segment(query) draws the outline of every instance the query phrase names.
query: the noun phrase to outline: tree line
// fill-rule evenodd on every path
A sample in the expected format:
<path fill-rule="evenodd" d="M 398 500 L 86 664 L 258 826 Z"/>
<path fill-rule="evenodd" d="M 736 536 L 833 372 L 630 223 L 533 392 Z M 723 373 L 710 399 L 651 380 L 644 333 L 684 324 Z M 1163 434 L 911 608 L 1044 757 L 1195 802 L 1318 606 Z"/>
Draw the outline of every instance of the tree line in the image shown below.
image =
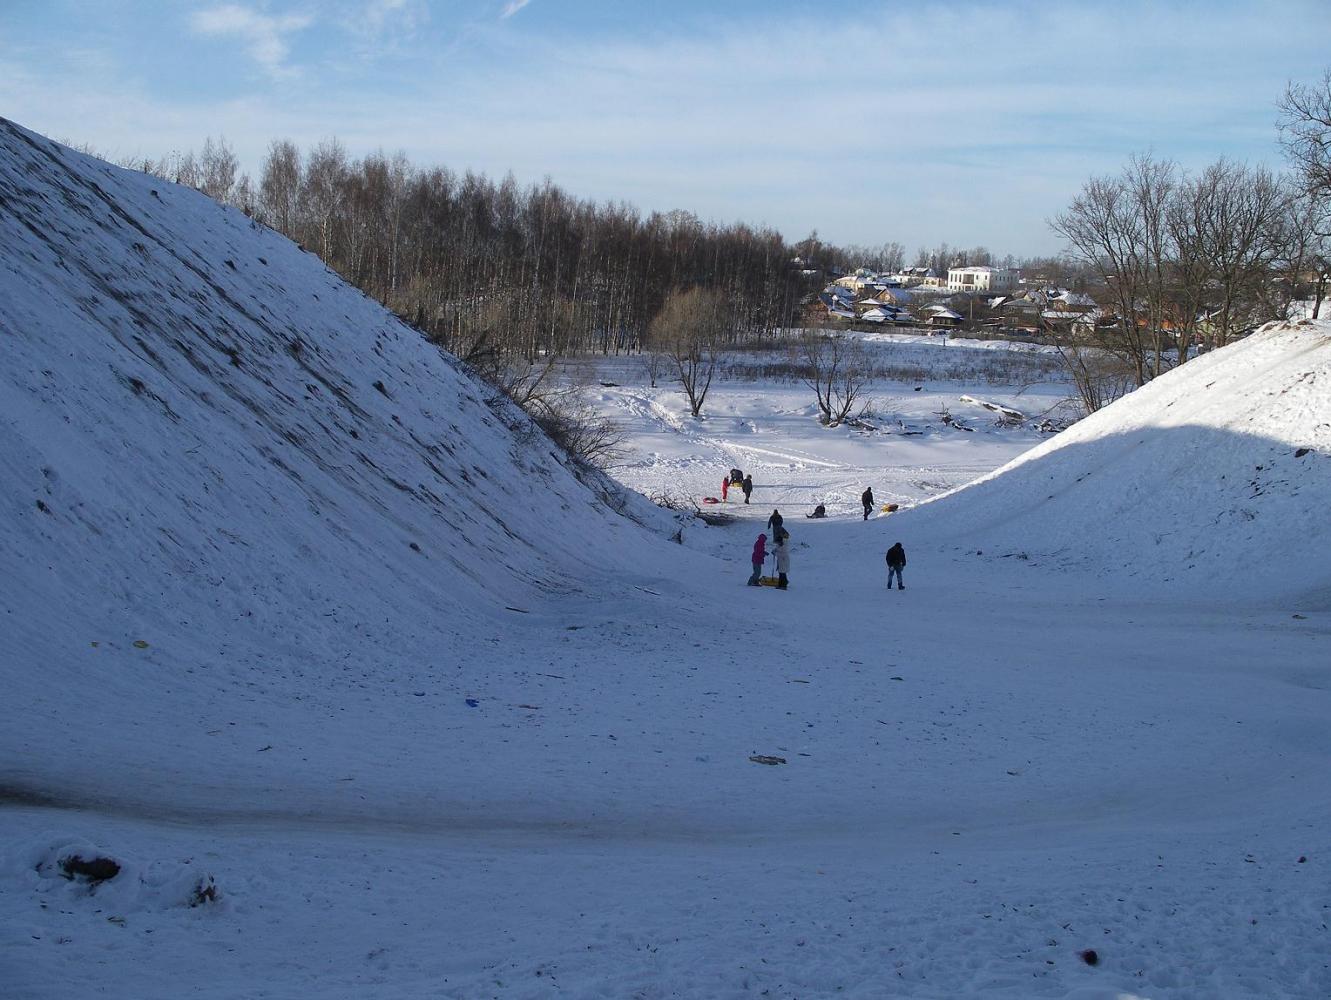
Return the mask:
<path fill-rule="evenodd" d="M 241 173 L 227 144 L 209 139 L 200 156 L 189 153 L 142 164 L 143 168 L 236 206 L 316 253 L 346 279 L 379 300 L 461 358 L 482 367 L 504 357 L 528 362 L 548 356 L 587 352 L 617 353 L 641 348 L 651 322 L 673 291 L 697 288 L 715 292 L 724 306 L 723 337 L 732 342 L 761 340 L 788 326 L 814 282 L 792 264 L 793 250 L 774 229 L 706 222 L 685 211 L 642 213 L 627 204 L 578 199 L 549 181 L 521 187 L 511 175 L 497 182 L 477 173 L 415 167 L 405 156 L 376 153 L 354 160 L 335 139 L 302 152 L 286 139 L 271 143 L 257 185 Z"/>

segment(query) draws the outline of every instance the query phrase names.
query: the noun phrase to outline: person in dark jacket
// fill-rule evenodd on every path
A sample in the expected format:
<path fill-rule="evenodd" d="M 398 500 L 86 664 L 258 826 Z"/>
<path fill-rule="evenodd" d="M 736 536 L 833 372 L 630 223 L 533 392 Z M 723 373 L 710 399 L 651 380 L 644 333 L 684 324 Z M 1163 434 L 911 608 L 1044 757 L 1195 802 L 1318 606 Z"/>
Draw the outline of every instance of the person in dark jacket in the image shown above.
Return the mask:
<path fill-rule="evenodd" d="M 872 489 L 870 486 L 862 493 L 861 500 L 863 507 L 863 520 L 867 521 L 867 519 L 875 503 Z"/>
<path fill-rule="evenodd" d="M 826 517 L 826 509 L 824 504 L 818 504 L 811 514 L 805 514 L 806 518 L 817 519 L 821 519 Z"/>
<path fill-rule="evenodd" d="M 748 586 L 758 586 L 766 556 L 766 549 L 765 545 L 767 538 L 766 533 L 760 533 L 753 548 L 751 557 L 752 567 L 752 574 L 748 581 Z"/>
<path fill-rule="evenodd" d="M 741 488 L 744 494 L 744 501 L 746 505 L 750 503 L 750 496 L 753 490 L 753 483 L 750 475 L 746 474 L 741 483 Z"/>
<path fill-rule="evenodd" d="M 886 560 L 888 568 L 888 577 L 887 588 L 891 590 L 893 575 L 895 574 L 899 591 L 905 587 L 902 581 L 902 571 L 906 563 L 906 555 L 901 543 L 897 542 L 886 552 Z"/>
<path fill-rule="evenodd" d="M 779 544 L 784 533 L 783 524 L 783 518 L 778 509 L 774 509 L 767 522 L 767 526 L 772 532 L 774 544 Z"/>

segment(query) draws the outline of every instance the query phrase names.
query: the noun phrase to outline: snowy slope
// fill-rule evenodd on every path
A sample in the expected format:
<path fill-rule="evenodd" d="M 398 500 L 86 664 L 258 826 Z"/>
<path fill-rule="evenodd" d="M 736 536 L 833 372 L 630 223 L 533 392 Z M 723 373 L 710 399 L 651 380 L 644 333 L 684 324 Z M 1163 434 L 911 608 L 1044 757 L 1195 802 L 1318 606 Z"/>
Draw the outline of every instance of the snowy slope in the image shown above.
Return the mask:
<path fill-rule="evenodd" d="M 567 587 L 621 559 L 620 545 L 637 543 L 639 532 L 568 473 L 518 410 L 485 400 L 485 390 L 416 334 L 285 239 L 195 192 L 80 156 L 4 122 L 0 124 L 0 240 L 6 248 L 0 290 L 6 364 L 0 385 L 5 504 L 13 514 L 5 555 L 44 553 L 54 569 L 26 566 L 23 588 L 71 601 L 80 582 L 123 588 L 131 603 L 168 578 L 198 603 L 219 606 L 238 599 L 255 608 L 274 601 L 293 565 L 312 581 L 311 609 L 338 583 L 370 593 L 389 584 L 418 595 L 423 608 L 439 608 L 445 594 L 453 604 L 489 606 Z"/>
<path fill-rule="evenodd" d="M 106 712 L 124 718 L 144 686 L 180 680 L 179 671 L 259 665 L 269 680 L 286 671 L 317 687 L 347 673 L 346 663 L 395 650 L 411 663 L 449 652 L 448 644 L 558 595 L 622 585 L 655 546 L 674 550 L 619 513 L 559 463 L 548 440 L 515 407 L 493 400 L 449 358 L 288 240 L 193 191 L 109 166 L 0 120 L 0 481 L 2 590 L 0 605 L 8 637 L 0 666 L 13 708 L 94 684 Z M 628 498 L 607 489 L 606 496 L 648 521 L 661 513 L 639 497 Z M 42 720 L 23 712 L 5 730 L 14 747 Z M 162 647 L 169 663 L 146 663 Z"/>
<path fill-rule="evenodd" d="M 1287 599 L 1320 608 L 1331 607 L 1331 524 L 1325 514 L 1331 506 L 1331 321 L 1304 321 L 1269 326 L 1250 338 L 1194 360 L 1135 391 L 990 474 L 911 513 L 911 530 L 984 552 L 985 556 L 1073 567 L 1105 578 L 1106 583 L 1201 597 L 1226 592 L 1241 600 Z"/>

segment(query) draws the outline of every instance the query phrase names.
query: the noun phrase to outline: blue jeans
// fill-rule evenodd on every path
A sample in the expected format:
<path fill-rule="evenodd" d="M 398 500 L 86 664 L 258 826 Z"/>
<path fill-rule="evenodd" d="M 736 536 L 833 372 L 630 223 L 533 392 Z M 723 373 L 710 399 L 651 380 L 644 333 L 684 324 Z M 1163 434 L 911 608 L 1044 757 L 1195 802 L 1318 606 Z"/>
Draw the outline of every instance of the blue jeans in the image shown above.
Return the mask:
<path fill-rule="evenodd" d="M 764 564 L 761 562 L 752 562 L 753 571 L 751 576 L 748 581 L 749 586 L 758 586 Z"/>
<path fill-rule="evenodd" d="M 904 589 L 904 585 L 902 582 L 902 567 L 888 566 L 888 589 L 891 589 L 892 585 L 893 575 L 895 574 L 898 586 L 898 589 Z"/>

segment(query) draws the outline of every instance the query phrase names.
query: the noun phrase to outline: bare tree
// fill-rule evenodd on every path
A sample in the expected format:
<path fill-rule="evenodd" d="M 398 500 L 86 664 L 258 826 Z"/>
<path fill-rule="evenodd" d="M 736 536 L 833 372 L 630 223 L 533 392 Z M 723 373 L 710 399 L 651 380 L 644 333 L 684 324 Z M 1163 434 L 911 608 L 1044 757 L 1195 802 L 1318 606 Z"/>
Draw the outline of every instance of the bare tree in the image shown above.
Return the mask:
<path fill-rule="evenodd" d="M 171 157 L 171 163 L 163 163 L 163 177 L 185 186 L 198 189 L 202 183 L 202 177 L 199 164 L 192 150 L 182 154 L 176 154 Z"/>
<path fill-rule="evenodd" d="M 543 397 L 539 406 L 531 410 L 533 418 L 552 440 L 571 456 L 594 467 L 604 469 L 622 455 L 625 439 L 625 432 L 621 425 L 597 411 L 584 397 L 580 389 L 570 389 L 560 393 Z"/>
<path fill-rule="evenodd" d="M 1135 368 L 1121 356 L 1116 356 L 1099 345 L 1082 336 L 1073 336 L 1058 343 L 1057 348 L 1067 371 L 1077 392 L 1077 397 L 1085 413 L 1092 413 L 1122 396 L 1133 388 Z"/>
<path fill-rule="evenodd" d="M 237 181 L 239 162 L 234 152 L 224 137 L 214 141 L 212 137 L 207 137 L 199 161 L 199 187 L 202 192 L 220 203 L 231 204 L 233 192 Z"/>
<path fill-rule="evenodd" d="M 1285 227 L 1291 194 L 1266 168 L 1249 168 L 1220 161 L 1202 174 L 1200 188 L 1205 194 L 1205 247 L 1215 299 L 1214 317 L 1207 330 L 1211 346 L 1225 346 L 1239 330 L 1279 316 L 1263 309 L 1264 292 L 1269 286 L 1289 233 Z"/>
<path fill-rule="evenodd" d="M 1280 104 L 1281 145 L 1300 176 L 1303 198 L 1294 204 L 1295 222 L 1290 259 L 1295 265 L 1291 285 L 1298 285 L 1305 268 L 1312 273 L 1312 318 L 1318 318 L 1331 270 L 1331 68 L 1317 85 L 1289 84 Z"/>
<path fill-rule="evenodd" d="M 1290 83 L 1280 103 L 1281 117 L 1280 122 L 1281 142 L 1289 158 L 1301 174 L 1306 191 L 1331 198 L 1331 68 L 1324 73 L 1320 84 L 1310 85 Z"/>
<path fill-rule="evenodd" d="M 320 255 L 326 262 L 332 259 L 335 245 L 335 229 L 347 197 L 346 179 L 349 172 L 345 150 L 335 138 L 318 145 L 310 154 L 302 189 L 303 215 L 307 216 L 307 223 L 312 229 L 311 236 L 317 237 Z"/>
<path fill-rule="evenodd" d="M 668 359 L 687 398 L 694 418 L 700 415 L 721 357 L 721 345 L 728 325 L 726 299 L 718 292 L 695 287 L 690 289 L 671 293 L 651 323 L 649 331 L 651 342 L 659 347 Z"/>
<path fill-rule="evenodd" d="M 253 217 L 259 212 L 259 195 L 248 173 L 242 173 L 232 189 L 230 203 L 241 210 L 247 216 Z"/>
<path fill-rule="evenodd" d="M 1169 312 L 1168 299 L 1169 241 L 1166 209 L 1177 182 L 1175 165 L 1137 155 L 1119 177 L 1096 177 L 1087 182 L 1068 210 L 1053 219 L 1050 226 L 1067 241 L 1074 257 L 1095 270 L 1107 289 L 1121 324 L 1104 345 L 1132 364 L 1138 386 L 1159 372 L 1164 324 Z"/>
<path fill-rule="evenodd" d="M 271 142 L 260 180 L 260 199 L 264 220 L 284 234 L 295 235 L 297 214 L 302 182 L 302 170 L 300 153 L 294 144 L 286 140 Z"/>
<path fill-rule="evenodd" d="M 861 340 L 845 334 L 814 327 L 804 329 L 793 349 L 794 359 L 801 371 L 804 382 L 814 390 L 822 424 L 834 427 L 846 420 L 871 380 L 871 370 Z"/>

